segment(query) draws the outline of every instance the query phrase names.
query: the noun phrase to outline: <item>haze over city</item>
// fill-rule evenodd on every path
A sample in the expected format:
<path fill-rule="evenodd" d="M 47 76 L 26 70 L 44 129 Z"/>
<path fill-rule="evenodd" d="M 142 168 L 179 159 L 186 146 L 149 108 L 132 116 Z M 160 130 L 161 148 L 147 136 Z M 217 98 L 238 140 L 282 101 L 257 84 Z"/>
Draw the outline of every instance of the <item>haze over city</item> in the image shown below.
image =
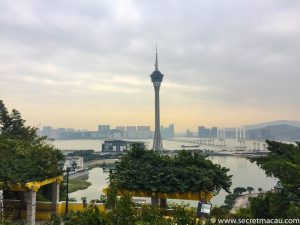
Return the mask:
<path fill-rule="evenodd" d="M 18 109 L 29 124 L 34 126 L 51 125 L 55 127 L 72 127 L 80 129 L 96 129 L 97 124 L 126 125 L 154 125 L 154 97 L 153 86 L 149 76 L 154 69 L 155 51 L 155 44 L 158 43 L 158 61 L 160 71 L 165 75 L 160 94 L 161 124 L 166 125 L 174 122 L 177 130 L 194 129 L 199 125 L 214 126 L 235 126 L 281 119 L 300 120 L 298 99 L 300 95 L 299 83 L 300 19 L 300 2 L 287 0 L 221 1 L 139 1 L 122 0 L 118 1 L 0 1 L 0 95 L 9 109 L 14 108 Z"/>

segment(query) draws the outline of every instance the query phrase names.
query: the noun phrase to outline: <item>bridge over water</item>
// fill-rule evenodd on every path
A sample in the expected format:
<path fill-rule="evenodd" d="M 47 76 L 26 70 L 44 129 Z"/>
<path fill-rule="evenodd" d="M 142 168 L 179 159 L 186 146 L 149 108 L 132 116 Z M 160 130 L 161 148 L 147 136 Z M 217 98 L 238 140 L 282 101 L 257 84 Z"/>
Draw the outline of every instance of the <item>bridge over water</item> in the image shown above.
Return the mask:
<path fill-rule="evenodd" d="M 225 146 L 225 139 L 221 138 L 217 139 L 212 138 L 206 139 L 197 139 L 179 138 L 164 138 L 164 140 L 167 140 L 179 142 L 189 143 L 201 145 L 214 146 Z"/>

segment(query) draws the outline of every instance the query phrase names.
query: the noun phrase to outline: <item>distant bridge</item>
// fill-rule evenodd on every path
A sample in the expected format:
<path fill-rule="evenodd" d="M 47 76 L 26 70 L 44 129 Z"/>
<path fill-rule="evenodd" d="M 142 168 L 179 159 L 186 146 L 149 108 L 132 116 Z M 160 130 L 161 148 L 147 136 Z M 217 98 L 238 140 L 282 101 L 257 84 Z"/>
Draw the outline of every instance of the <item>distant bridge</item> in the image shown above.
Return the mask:
<path fill-rule="evenodd" d="M 60 149 L 60 151 L 64 154 L 66 154 L 78 151 L 94 151 L 95 153 L 95 150 L 91 149 Z"/>
<path fill-rule="evenodd" d="M 212 138 L 206 139 L 195 139 L 179 138 L 165 138 L 163 139 L 172 141 L 188 143 L 203 145 L 214 146 L 225 146 L 225 141 L 224 139 L 216 139 Z M 216 140 L 220 142 L 221 143 L 220 145 L 215 143 L 216 141 Z"/>
<path fill-rule="evenodd" d="M 201 150 L 203 149 L 186 149 L 185 151 L 191 152 L 194 153 L 200 153 L 209 154 L 213 152 L 213 151 L 207 149 Z M 184 150 L 164 150 L 160 153 L 166 155 L 172 155 L 177 154 L 182 151 Z"/>

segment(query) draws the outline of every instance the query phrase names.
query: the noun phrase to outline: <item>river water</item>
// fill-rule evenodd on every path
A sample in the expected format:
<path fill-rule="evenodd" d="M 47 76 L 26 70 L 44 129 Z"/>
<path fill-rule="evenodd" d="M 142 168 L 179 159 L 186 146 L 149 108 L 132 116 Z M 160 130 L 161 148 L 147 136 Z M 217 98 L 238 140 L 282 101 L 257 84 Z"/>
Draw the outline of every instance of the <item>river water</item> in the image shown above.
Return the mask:
<path fill-rule="evenodd" d="M 229 174 L 233 175 L 232 180 L 232 189 L 236 187 L 245 187 L 252 186 L 256 192 L 258 188 L 262 188 L 264 190 L 270 190 L 274 186 L 276 182 L 275 178 L 266 177 L 264 171 L 258 167 L 255 163 L 251 163 L 248 159 L 242 157 L 232 156 L 211 156 L 209 159 L 222 166 L 230 169 Z M 75 197 L 77 201 L 81 201 L 81 197 L 87 197 L 88 200 L 97 199 L 103 194 L 102 190 L 107 186 L 107 182 L 108 174 L 104 172 L 101 168 L 94 168 L 89 171 L 89 176 L 88 181 L 93 184 L 85 190 L 80 190 L 70 194 L 70 197 Z M 100 151 L 100 147 L 103 142 L 102 140 L 57 140 L 52 143 L 60 149 L 92 149 L 96 151 Z M 238 145 L 234 139 L 226 140 L 226 147 L 214 146 L 205 146 L 205 148 L 212 150 L 228 149 L 228 150 L 236 148 Z M 181 145 L 190 145 L 186 143 L 164 140 L 163 143 L 165 149 L 181 149 Z M 211 201 L 213 205 L 222 205 L 227 193 L 225 191 L 221 191 L 218 195 L 214 197 Z M 247 141 L 246 145 L 249 150 L 253 147 L 253 141 Z M 143 140 L 151 147 L 152 140 Z M 197 202 L 191 201 L 189 204 L 196 207 Z M 262 142 L 259 146 L 263 146 Z"/>

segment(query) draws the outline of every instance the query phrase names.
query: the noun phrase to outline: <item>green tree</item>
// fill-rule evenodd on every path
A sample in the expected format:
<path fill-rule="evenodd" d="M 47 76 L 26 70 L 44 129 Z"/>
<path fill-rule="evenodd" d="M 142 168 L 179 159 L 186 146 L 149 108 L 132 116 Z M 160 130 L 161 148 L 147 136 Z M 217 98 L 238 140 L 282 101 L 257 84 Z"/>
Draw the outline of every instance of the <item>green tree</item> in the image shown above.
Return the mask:
<path fill-rule="evenodd" d="M 82 211 L 80 212 L 74 212 L 72 211 L 67 214 L 64 218 L 64 224 L 67 225 L 104 225 L 113 224 L 108 222 L 104 214 L 100 212 L 98 208 L 94 205 L 91 205 L 87 207 Z"/>
<path fill-rule="evenodd" d="M 123 196 L 117 200 L 115 207 L 114 207 L 110 210 L 107 213 L 107 215 L 112 224 L 117 225 L 134 225 L 137 220 L 136 214 L 137 216 L 137 210 L 134 206 L 131 196 L 127 195 Z"/>
<path fill-rule="evenodd" d="M 253 216 L 253 218 L 268 218 L 269 216 L 269 205 L 268 205 L 266 200 L 262 198 L 251 198 L 250 200 L 250 204 L 251 212 Z"/>
<path fill-rule="evenodd" d="M 170 225 L 170 220 L 165 218 L 164 215 L 164 213 L 162 209 L 157 207 L 152 207 L 148 205 L 143 205 L 140 211 L 138 211 L 138 219 L 136 223 L 136 225 L 153 225 L 151 224 L 160 225 Z"/>
<path fill-rule="evenodd" d="M 9 114 L 2 100 L 0 100 L 0 156 L 1 154 L 0 163 L 0 181 L 7 183 L 25 183 L 29 181 L 40 181 L 45 179 L 62 175 L 62 170 L 59 165 L 60 161 L 64 160 L 64 157 L 62 153 L 46 142 L 46 137 L 37 137 L 36 128 L 25 126 L 25 120 L 23 120 L 20 113 L 16 110 L 14 110 Z"/>
<path fill-rule="evenodd" d="M 267 157 L 262 157 L 252 158 L 251 161 L 254 162 L 265 171 L 268 176 L 273 176 L 279 178 L 284 189 L 285 190 L 294 193 L 299 199 L 300 193 L 300 150 L 299 148 L 300 144 L 298 141 L 295 146 L 294 144 L 289 144 L 267 140 L 268 148 L 270 152 Z"/>
<path fill-rule="evenodd" d="M 236 187 L 235 189 L 234 187 L 233 193 L 239 195 L 240 195 L 248 190 L 243 187 Z"/>
<path fill-rule="evenodd" d="M 188 207 L 188 205 L 185 205 L 181 204 L 179 205 L 175 205 L 172 207 L 170 207 L 174 210 L 172 214 L 172 222 L 179 225 L 187 225 L 185 224 L 192 225 L 196 225 L 197 223 L 195 216 L 195 212 Z"/>
<path fill-rule="evenodd" d="M 199 154 L 192 155 L 192 153 L 185 151 L 181 151 L 178 155 L 173 158 L 161 155 L 155 151 L 142 149 L 144 148 L 135 147 L 122 157 L 118 163 L 117 161 L 115 171 L 110 175 L 110 179 L 114 181 L 118 189 L 136 190 L 140 190 L 148 192 L 162 192 L 166 193 L 183 192 L 195 192 L 204 191 L 217 193 L 222 189 L 229 192 L 229 189 L 231 185 L 231 176 L 226 173 L 230 170 L 217 164 L 214 164 L 203 156 Z"/>
<path fill-rule="evenodd" d="M 286 213 L 286 217 L 288 218 L 292 218 L 291 219 L 295 218 L 295 215 L 300 215 L 300 209 L 299 205 L 295 204 L 297 203 L 292 202 L 289 207 L 289 208 Z"/>
<path fill-rule="evenodd" d="M 270 152 L 266 157 L 260 157 L 252 158 L 251 161 L 254 162 L 265 171 L 268 176 L 279 178 L 280 181 L 283 187 L 282 191 L 279 193 L 269 193 L 265 195 L 263 199 L 257 200 L 256 205 L 258 201 L 260 205 L 255 207 L 259 210 L 262 208 L 266 208 L 267 214 L 270 218 L 291 218 L 300 215 L 300 147 L 300 143 L 296 143 L 296 145 L 267 140 L 268 148 Z M 265 203 L 261 202 L 265 201 Z"/>
<path fill-rule="evenodd" d="M 229 213 L 229 209 L 223 205 L 219 207 L 216 207 L 218 206 L 213 207 L 209 216 L 208 215 L 208 219 L 213 217 L 216 218 L 220 219 L 223 218 L 228 218 Z"/>
<path fill-rule="evenodd" d="M 134 225 L 175 225 L 173 224 L 184 225 L 188 224 L 190 225 L 194 225 L 198 224 L 195 215 L 195 211 L 188 207 L 188 205 L 182 205 L 184 204 L 170 206 L 172 213 L 168 212 L 169 217 L 165 217 L 167 212 L 163 209 L 157 207 L 153 207 L 148 205 L 144 205 L 138 209 L 132 200 L 132 197 L 129 195 L 122 196 L 118 198 L 116 193 L 115 188 L 110 186 L 107 195 L 105 199 L 109 199 L 110 203 L 105 205 L 106 211 L 105 213 L 100 212 L 96 206 L 92 205 L 87 207 L 81 212 L 70 212 L 64 219 L 65 225 Z M 50 223 L 48 224 L 54 225 L 54 223 Z"/>
<path fill-rule="evenodd" d="M 250 195 L 254 190 L 254 188 L 252 187 L 248 187 L 246 188 Z"/>
<path fill-rule="evenodd" d="M 235 201 L 236 198 L 240 196 L 239 195 L 232 193 L 234 194 L 228 194 L 225 198 L 224 202 L 225 204 L 225 208 L 228 208 L 226 209 L 231 210 L 233 208 Z"/>

